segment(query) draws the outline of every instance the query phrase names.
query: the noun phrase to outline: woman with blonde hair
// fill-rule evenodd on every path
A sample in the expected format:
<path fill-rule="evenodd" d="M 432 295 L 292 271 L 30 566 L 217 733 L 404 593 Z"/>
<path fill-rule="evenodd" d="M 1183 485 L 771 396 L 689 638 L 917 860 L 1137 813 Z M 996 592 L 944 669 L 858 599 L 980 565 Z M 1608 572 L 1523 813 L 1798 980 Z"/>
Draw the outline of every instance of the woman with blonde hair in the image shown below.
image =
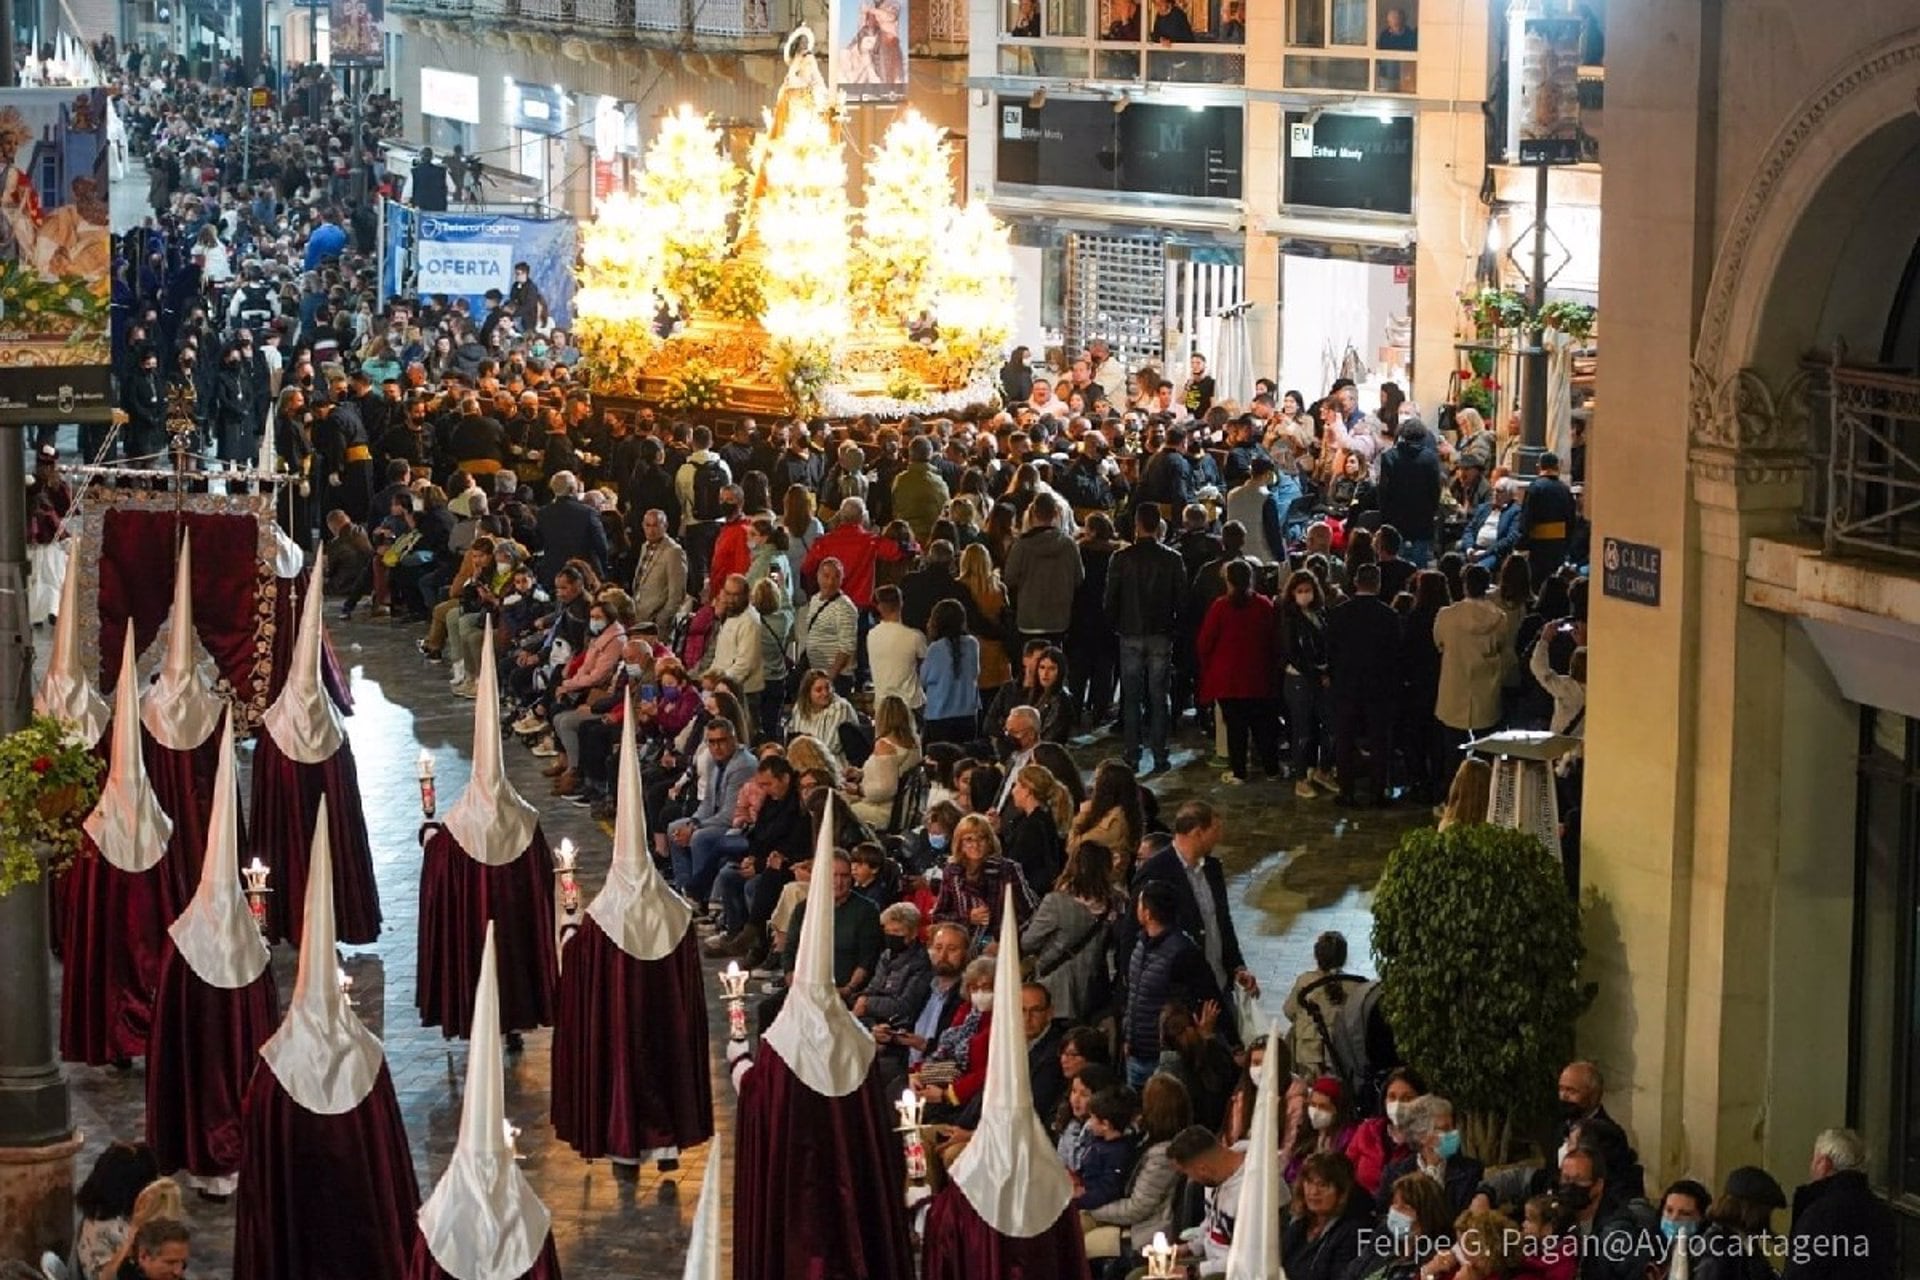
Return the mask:
<path fill-rule="evenodd" d="M 971 928 L 977 940 L 998 937 L 1006 885 L 1013 885 L 1016 916 L 1023 924 L 1033 910 L 1033 895 L 1018 864 L 1002 855 L 1000 843 L 990 822 L 981 814 L 967 814 L 955 826 L 952 838 L 952 856 L 946 868 L 932 913 L 935 922 L 952 922 Z"/>
<path fill-rule="evenodd" d="M 1470 755 L 1461 761 L 1454 775 L 1446 801 L 1439 816 L 1438 829 L 1444 831 L 1452 827 L 1487 822 L 1489 814 L 1492 772 L 1490 763 L 1481 757 Z"/>
<path fill-rule="evenodd" d="M 837 769 L 833 759 L 819 739 L 807 734 L 796 734 L 788 742 L 785 755 L 797 774 L 819 771 L 837 775 Z"/>
<path fill-rule="evenodd" d="M 1013 679 L 1013 669 L 1005 641 L 1002 619 L 1008 603 L 1007 593 L 986 544 L 977 542 L 967 547 L 959 556 L 957 578 L 968 594 L 970 627 L 980 646 L 978 683 L 982 705 L 989 705 L 998 690 Z"/>
<path fill-rule="evenodd" d="M 170 1177 L 162 1177 L 149 1183 L 135 1199 L 126 1236 L 117 1250 L 97 1273 L 101 1280 L 111 1280 L 119 1275 L 123 1266 L 132 1255 L 134 1243 L 142 1227 L 148 1223 L 161 1218 L 184 1222 L 187 1216 L 179 1183 Z M 217 1194 L 208 1190 L 209 1195 Z"/>
<path fill-rule="evenodd" d="M 864 766 L 845 770 L 847 799 L 855 814 L 864 822 L 882 831 L 893 831 L 893 811 L 901 780 L 921 763 L 922 752 L 912 713 L 900 697 L 889 695 L 881 699 L 874 716 L 875 745 Z"/>
<path fill-rule="evenodd" d="M 1018 864 L 1030 884 L 1049 885 L 1058 877 L 1063 860 L 1063 832 L 1073 813 L 1069 795 L 1054 774 L 1043 765 L 1031 764 L 1016 771 L 1009 794 L 1010 806 L 1002 815 L 1005 855 Z"/>

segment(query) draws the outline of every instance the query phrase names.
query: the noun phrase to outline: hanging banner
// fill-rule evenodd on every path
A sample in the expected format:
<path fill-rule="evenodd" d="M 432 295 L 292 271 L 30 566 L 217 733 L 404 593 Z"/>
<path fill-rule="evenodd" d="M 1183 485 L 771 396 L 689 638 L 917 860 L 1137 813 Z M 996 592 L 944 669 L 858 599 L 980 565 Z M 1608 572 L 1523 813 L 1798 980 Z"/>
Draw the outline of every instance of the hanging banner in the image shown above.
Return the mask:
<path fill-rule="evenodd" d="M 377 67 L 384 63 L 384 42 L 382 30 L 385 0 L 329 0 L 329 58 L 332 66 Z"/>
<path fill-rule="evenodd" d="M 877 102 L 905 100 L 908 87 L 908 10 L 903 0 L 831 0 L 829 72 L 831 84 L 851 102 Z"/>
<path fill-rule="evenodd" d="M 0 89 L 0 425 L 107 421 L 112 412 L 109 289 L 110 280 L 108 102 L 104 88 Z"/>
<path fill-rule="evenodd" d="M 396 202 L 388 202 L 382 281 L 388 296 L 444 296 L 467 299 L 474 316 L 485 314 L 484 294 L 497 289 L 503 297 L 511 291 L 514 265 L 527 263 L 530 278 L 543 297 L 555 325 L 568 327 L 574 288 L 575 228 L 572 218 L 536 218 L 510 214 L 458 214 L 424 213 Z"/>
<path fill-rule="evenodd" d="M 1521 164 L 1576 164 L 1580 158 L 1579 79 L 1583 25 L 1579 19 L 1528 19 L 1524 25 L 1524 45 L 1518 80 L 1518 159 Z"/>

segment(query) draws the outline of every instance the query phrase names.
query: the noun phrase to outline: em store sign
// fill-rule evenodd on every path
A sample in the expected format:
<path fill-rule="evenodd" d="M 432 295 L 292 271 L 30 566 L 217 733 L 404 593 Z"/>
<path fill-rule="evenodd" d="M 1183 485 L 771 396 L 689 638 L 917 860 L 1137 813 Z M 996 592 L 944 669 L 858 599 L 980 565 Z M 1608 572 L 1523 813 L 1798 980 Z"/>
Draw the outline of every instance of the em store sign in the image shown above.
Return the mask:
<path fill-rule="evenodd" d="M 1658 608 L 1661 598 L 1661 571 L 1662 553 L 1659 547 L 1606 537 L 1603 544 L 1602 583 L 1604 596 Z"/>

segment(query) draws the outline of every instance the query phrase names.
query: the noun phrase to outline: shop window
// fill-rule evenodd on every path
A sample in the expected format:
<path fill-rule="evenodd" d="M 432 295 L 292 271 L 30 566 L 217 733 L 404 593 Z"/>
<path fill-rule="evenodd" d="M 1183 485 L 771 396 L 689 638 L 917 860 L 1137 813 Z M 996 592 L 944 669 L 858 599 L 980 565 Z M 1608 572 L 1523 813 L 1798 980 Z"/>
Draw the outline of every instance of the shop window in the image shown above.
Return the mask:
<path fill-rule="evenodd" d="M 1863 709 L 1856 834 L 1853 1006 L 1849 1086 L 1849 1123 L 1868 1141 L 1870 1174 L 1901 1214 L 1903 1242 L 1910 1257 L 1920 1239 L 1920 984 L 1920 795 L 1920 723 L 1889 711 Z"/>

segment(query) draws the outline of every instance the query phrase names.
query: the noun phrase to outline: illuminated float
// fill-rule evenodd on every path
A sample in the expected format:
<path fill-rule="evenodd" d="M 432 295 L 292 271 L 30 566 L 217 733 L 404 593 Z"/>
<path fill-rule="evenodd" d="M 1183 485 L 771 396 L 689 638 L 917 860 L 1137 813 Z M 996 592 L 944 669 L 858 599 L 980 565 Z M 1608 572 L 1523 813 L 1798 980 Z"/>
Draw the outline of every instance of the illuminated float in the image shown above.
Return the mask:
<path fill-rule="evenodd" d="M 577 340 L 594 389 L 607 396 L 637 398 L 673 411 L 845 416 L 954 411 L 995 400 L 993 373 L 1010 338 L 1014 299 L 1006 230 L 980 205 L 955 206 L 945 132 L 911 111 L 894 123 L 868 162 L 863 206 L 850 206 L 840 128 L 844 108 L 820 74 L 810 31 L 802 27 L 787 42 L 788 71 L 774 107 L 753 144 L 750 172 L 732 162 L 720 131 L 686 105 L 665 120 L 649 148 L 637 192 L 613 196 L 584 233 L 580 286 L 575 302 Z"/>

